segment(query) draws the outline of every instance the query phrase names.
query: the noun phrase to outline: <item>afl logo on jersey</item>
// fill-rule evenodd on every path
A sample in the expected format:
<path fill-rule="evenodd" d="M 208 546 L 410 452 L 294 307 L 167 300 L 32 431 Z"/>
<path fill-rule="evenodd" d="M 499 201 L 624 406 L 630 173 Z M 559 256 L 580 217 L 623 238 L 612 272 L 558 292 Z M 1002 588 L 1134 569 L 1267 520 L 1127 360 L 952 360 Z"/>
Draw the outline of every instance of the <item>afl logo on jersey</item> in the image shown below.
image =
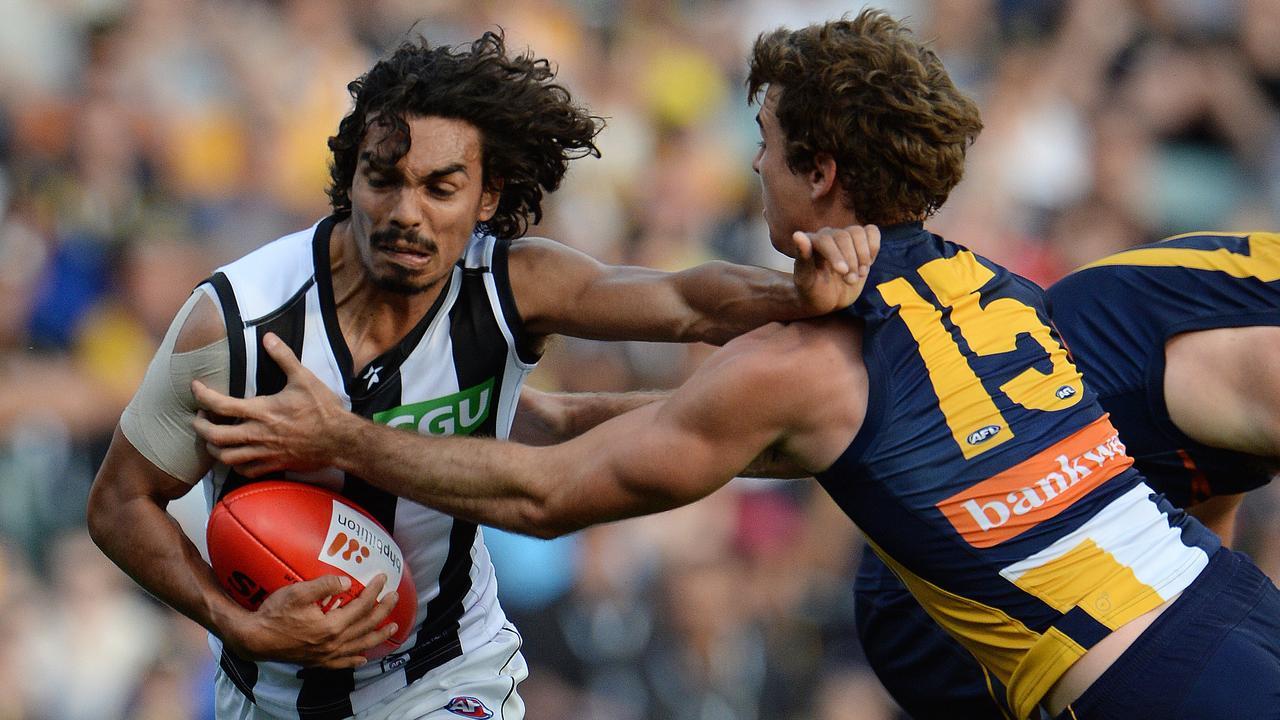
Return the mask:
<path fill-rule="evenodd" d="M 969 434 L 967 438 L 968 445 L 978 445 L 985 442 L 998 434 L 1002 428 L 998 425 L 992 424 L 979 429 Z"/>
<path fill-rule="evenodd" d="M 1064 400 L 1077 394 L 1075 388 L 1069 385 L 1065 385 L 1055 390 L 1055 395 L 1059 400 Z"/>
<path fill-rule="evenodd" d="M 464 717 L 485 720 L 494 716 L 492 712 L 477 698 L 468 696 L 460 696 L 451 699 L 444 709 L 451 713 Z"/>

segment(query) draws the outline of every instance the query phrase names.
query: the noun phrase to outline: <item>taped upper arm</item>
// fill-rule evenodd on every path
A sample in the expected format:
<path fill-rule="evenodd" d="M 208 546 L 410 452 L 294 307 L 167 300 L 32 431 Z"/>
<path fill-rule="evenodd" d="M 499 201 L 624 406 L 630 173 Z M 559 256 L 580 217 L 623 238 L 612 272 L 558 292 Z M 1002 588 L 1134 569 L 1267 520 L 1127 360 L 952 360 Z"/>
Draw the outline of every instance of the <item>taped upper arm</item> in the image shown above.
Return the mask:
<path fill-rule="evenodd" d="M 229 382 L 230 358 L 225 326 L 218 306 L 204 289 L 197 289 L 177 314 L 149 367 L 141 385 L 121 417 L 120 429 L 125 438 L 150 462 L 170 476 L 189 484 L 197 482 L 211 466 L 211 460 L 191 425 L 198 408 L 190 387 L 191 381 L 198 379 L 216 390 L 226 392 Z"/>

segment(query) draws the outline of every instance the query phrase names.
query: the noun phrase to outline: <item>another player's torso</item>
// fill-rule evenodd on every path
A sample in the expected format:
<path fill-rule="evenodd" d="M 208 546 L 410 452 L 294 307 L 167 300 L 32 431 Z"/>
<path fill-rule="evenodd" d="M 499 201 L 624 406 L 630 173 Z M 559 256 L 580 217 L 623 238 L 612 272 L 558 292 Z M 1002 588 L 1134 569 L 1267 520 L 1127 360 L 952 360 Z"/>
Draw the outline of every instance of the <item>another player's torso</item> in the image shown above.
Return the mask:
<path fill-rule="evenodd" d="M 1040 289 L 977 255 L 925 232 L 918 224 L 884 229 L 882 247 L 862 297 L 850 312 L 865 322 L 864 353 L 871 386 L 866 422 L 848 451 L 819 479 L 936 620 L 960 640 L 1010 688 L 1011 703 L 1021 711 L 1033 705 L 1072 662 L 1109 631 L 1162 603 L 1191 581 L 1206 562 L 1212 537 L 1179 539 L 1177 525 L 1186 521 L 1151 501 L 1119 438 L 1047 323 Z"/>
<path fill-rule="evenodd" d="M 1050 311 L 1077 364 L 1120 431 L 1140 471 L 1176 504 L 1184 507 L 1218 494 L 1243 492 L 1268 482 L 1272 469 L 1260 458 L 1200 445 L 1178 430 L 1168 418 L 1164 395 L 1165 343 L 1177 333 L 1250 325 L 1280 325 L 1280 235 L 1264 233 L 1199 233 L 1181 236 L 1118 253 L 1081 268 L 1049 289 Z"/>
<path fill-rule="evenodd" d="M 262 351 L 260 341 L 267 331 L 276 333 L 355 412 L 382 424 L 430 434 L 459 434 L 507 437 L 523 380 L 532 367 L 520 359 L 517 347 L 518 324 L 505 279 L 505 246 L 492 238 L 475 238 L 431 309 L 403 340 L 362 367 L 353 369 L 351 354 L 339 326 L 328 262 L 332 217 L 310 231 L 286 237 L 225 268 L 213 280 L 227 316 L 229 294 L 234 294 L 238 318 L 229 318 L 232 352 L 231 392 L 247 397 L 278 392 L 286 382 L 282 372 Z M 247 663 L 223 654 L 223 668 L 260 704 L 276 708 L 307 708 L 333 718 L 356 712 L 461 653 L 490 639 L 506 621 L 497 603 L 492 566 L 477 527 L 384 492 L 358 477 L 333 470 L 286 477 L 331 487 L 373 514 L 395 536 L 418 587 L 416 632 L 401 651 L 355 673 L 325 673 L 272 663 Z M 225 468 L 217 468 L 208 483 L 214 498 L 251 481 Z"/>

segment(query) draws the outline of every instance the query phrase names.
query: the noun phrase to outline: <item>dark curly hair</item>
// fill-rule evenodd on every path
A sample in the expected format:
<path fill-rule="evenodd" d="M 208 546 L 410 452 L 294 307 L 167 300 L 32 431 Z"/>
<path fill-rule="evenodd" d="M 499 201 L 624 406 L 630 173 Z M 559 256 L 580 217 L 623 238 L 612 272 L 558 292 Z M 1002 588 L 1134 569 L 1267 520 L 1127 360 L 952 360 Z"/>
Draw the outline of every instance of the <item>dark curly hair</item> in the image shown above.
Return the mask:
<path fill-rule="evenodd" d="M 819 153 L 830 154 L 836 162 L 837 178 L 848 203 L 860 222 L 884 224 L 923 219 L 936 212 L 962 177 L 965 153 L 983 127 L 976 104 L 956 89 L 937 56 L 914 39 L 910 30 L 881 11 L 864 9 L 854 20 L 842 19 L 793 31 L 782 28 L 759 36 L 754 44 L 747 83 L 749 97 L 754 103 L 765 85 L 778 85 L 781 92 L 775 112 L 787 140 L 785 155 L 788 167 L 795 172 L 810 172 Z"/>
<path fill-rule="evenodd" d="M 334 213 L 351 211 L 350 189 L 354 178 L 360 145 L 372 126 L 383 132 L 376 144 L 379 162 L 393 165 L 409 151 L 410 135 L 406 117 L 431 116 L 463 120 L 480 130 L 484 181 L 486 189 L 501 189 L 496 214 L 480 228 L 500 238 L 517 238 L 542 217 L 542 196 L 557 189 L 572 159 L 600 153 L 593 140 L 603 126 L 603 120 L 574 105 L 568 89 L 553 82 L 556 74 L 549 61 L 527 53 L 508 57 L 502 31 L 486 33 L 467 47 L 431 47 L 424 38 L 405 43 L 347 87 L 354 100 L 354 108 L 340 123 L 338 133 L 327 140 L 332 156 L 328 193 Z"/>

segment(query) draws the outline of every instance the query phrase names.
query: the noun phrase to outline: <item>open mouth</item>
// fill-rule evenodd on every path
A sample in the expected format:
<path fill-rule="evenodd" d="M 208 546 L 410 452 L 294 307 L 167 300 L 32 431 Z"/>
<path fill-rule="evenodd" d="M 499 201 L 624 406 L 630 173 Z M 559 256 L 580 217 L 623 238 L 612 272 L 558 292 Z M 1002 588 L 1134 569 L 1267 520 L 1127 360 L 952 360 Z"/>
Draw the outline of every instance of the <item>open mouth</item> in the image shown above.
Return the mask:
<path fill-rule="evenodd" d="M 377 248 L 379 252 L 383 253 L 396 263 L 409 266 L 420 266 L 428 264 L 435 253 L 420 246 L 404 244 L 384 245 Z"/>

